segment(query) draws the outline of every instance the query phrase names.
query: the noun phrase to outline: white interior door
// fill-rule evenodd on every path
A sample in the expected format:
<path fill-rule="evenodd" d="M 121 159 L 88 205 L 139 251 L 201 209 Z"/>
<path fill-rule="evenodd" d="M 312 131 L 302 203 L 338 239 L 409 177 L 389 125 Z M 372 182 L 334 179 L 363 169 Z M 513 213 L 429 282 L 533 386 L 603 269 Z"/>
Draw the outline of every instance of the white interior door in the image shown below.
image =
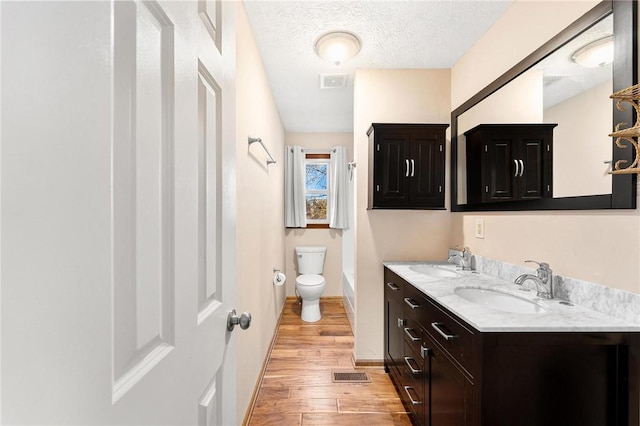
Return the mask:
<path fill-rule="evenodd" d="M 235 31 L 233 2 L 181 1 L 123 1 L 0 2 L 1 131 L 0 146 L 1 412 L 2 424 L 118 424 L 235 425 L 235 338 L 227 330 L 227 313 L 233 308 L 235 251 L 234 118 Z"/>

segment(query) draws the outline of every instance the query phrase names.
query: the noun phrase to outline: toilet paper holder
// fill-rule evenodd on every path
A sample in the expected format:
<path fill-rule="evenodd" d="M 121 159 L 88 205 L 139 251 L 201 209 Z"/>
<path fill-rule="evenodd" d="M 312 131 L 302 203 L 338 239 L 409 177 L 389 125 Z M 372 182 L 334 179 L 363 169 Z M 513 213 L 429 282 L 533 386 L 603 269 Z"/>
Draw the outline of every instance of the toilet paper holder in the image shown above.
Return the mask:
<path fill-rule="evenodd" d="M 274 285 L 279 286 L 283 285 L 286 279 L 286 276 L 278 269 L 274 267 L 273 270 L 274 273 L 273 282 Z"/>

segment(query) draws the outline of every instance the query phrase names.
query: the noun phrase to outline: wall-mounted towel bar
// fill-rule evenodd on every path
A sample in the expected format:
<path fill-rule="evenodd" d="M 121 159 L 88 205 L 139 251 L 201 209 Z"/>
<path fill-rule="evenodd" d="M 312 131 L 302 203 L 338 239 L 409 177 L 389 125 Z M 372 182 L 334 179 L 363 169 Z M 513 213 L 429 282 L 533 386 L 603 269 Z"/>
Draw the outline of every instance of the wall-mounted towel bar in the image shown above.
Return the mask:
<path fill-rule="evenodd" d="M 261 138 L 258 138 L 248 137 L 248 142 L 249 146 L 253 143 L 257 142 L 261 145 L 269 157 L 266 161 L 267 165 L 276 163 L 276 161 L 270 153 L 262 141 Z"/>

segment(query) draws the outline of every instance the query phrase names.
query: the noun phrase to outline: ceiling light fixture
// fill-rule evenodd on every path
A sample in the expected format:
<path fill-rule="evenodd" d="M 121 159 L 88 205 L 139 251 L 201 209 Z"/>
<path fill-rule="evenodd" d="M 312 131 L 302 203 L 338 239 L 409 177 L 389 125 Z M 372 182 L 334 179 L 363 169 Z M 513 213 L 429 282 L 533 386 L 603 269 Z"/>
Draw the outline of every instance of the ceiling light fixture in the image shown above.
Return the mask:
<path fill-rule="evenodd" d="M 336 31 L 327 33 L 318 38 L 314 45 L 314 50 L 318 56 L 333 63 L 338 66 L 357 55 L 361 47 L 360 41 L 358 37 L 351 33 L 343 31 Z"/>
<path fill-rule="evenodd" d="M 575 52 L 571 58 L 574 62 L 582 66 L 590 68 L 601 67 L 613 62 L 614 50 L 613 36 L 609 36 L 604 38 L 591 42 Z"/>

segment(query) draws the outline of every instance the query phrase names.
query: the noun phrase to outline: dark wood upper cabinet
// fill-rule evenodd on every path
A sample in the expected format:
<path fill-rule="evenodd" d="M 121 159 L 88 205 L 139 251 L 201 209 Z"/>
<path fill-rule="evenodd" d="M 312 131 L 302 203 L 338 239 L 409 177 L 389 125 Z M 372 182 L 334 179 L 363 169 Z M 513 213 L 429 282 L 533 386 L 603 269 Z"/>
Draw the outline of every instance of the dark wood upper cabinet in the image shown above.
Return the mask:
<path fill-rule="evenodd" d="M 477 126 L 465 133 L 466 141 L 467 171 L 467 199 L 469 203 L 480 203 L 504 201 L 529 200 L 552 197 L 553 171 L 552 161 L 553 155 L 553 129 L 558 124 L 492 124 Z"/>
<path fill-rule="evenodd" d="M 445 134 L 448 124 L 401 124 L 373 123 L 367 133 L 369 140 L 369 208 L 380 209 L 444 209 L 445 173 Z"/>

